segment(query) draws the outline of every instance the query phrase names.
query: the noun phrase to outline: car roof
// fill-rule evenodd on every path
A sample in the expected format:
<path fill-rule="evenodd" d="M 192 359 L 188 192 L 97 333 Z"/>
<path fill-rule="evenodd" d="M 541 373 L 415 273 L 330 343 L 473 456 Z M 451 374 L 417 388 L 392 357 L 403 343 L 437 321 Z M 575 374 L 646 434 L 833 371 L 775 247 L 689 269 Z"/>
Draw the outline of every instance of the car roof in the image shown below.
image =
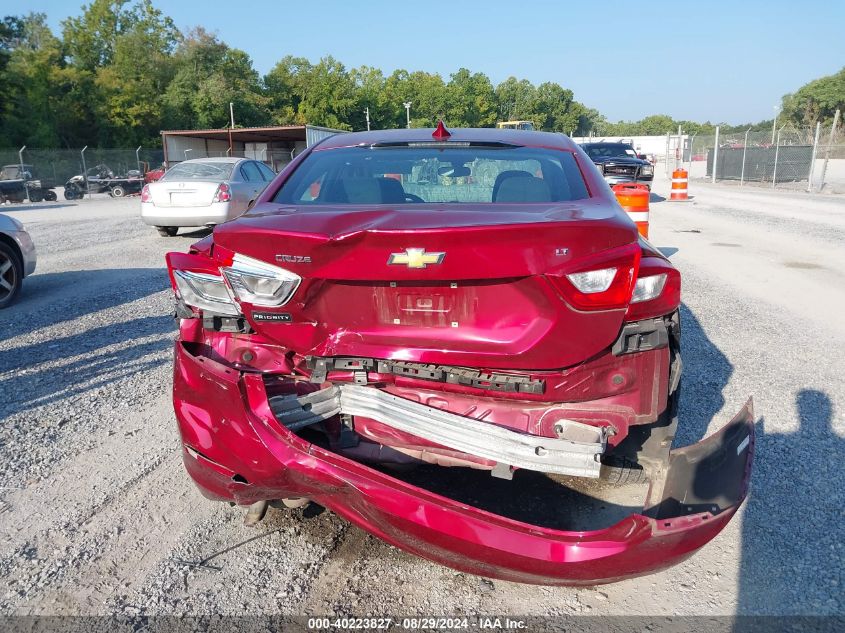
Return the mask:
<path fill-rule="evenodd" d="M 558 133 L 507 129 L 485 128 L 447 128 L 451 135 L 446 141 L 469 142 L 505 143 L 523 146 L 546 147 L 571 151 L 576 151 L 576 145 L 568 136 Z M 335 134 L 320 142 L 316 149 L 327 149 L 380 143 L 423 142 L 435 140 L 432 136 L 435 128 L 411 128 Z"/>
<path fill-rule="evenodd" d="M 181 161 L 181 163 L 195 163 L 204 162 L 227 163 L 234 163 L 246 160 L 252 160 L 247 158 L 239 157 L 206 157 L 202 158 L 198 158 Z"/>

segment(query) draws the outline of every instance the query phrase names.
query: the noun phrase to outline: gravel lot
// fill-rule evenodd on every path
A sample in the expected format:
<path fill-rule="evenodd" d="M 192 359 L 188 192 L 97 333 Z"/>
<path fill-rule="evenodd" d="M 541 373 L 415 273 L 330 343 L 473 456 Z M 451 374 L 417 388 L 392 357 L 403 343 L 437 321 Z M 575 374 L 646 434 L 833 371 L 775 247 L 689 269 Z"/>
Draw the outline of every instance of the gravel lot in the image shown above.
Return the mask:
<path fill-rule="evenodd" d="M 679 445 L 693 442 L 723 425 L 752 394 L 759 426 L 752 495 L 741 513 L 719 537 L 684 564 L 647 578 L 594 588 L 542 588 L 481 579 L 440 567 L 392 548 L 327 512 L 272 510 L 254 531 L 241 526 L 243 510 L 204 500 L 182 469 L 170 401 L 170 348 L 174 334 L 163 254 L 170 249 L 184 250 L 202 231 L 164 239 L 138 221 L 138 198 L 9 206 L 0 209 L 26 222 L 39 250 L 38 272 L 26 282 L 18 304 L 0 314 L 0 608 L 0 614 L 351 614 L 363 615 L 452 614 L 842 614 L 845 549 L 845 359 L 845 198 L 693 184 L 691 203 L 652 202 L 652 238 L 684 273 L 683 337 L 685 372 Z M 667 182 L 657 182 L 654 191 L 668 196 Z"/>

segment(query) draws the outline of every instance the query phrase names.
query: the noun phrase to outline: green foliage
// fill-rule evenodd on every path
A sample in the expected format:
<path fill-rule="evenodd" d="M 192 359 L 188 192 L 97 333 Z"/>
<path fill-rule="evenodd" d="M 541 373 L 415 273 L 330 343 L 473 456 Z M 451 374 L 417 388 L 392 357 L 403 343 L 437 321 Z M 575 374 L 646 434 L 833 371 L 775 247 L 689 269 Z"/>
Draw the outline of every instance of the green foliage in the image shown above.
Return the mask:
<path fill-rule="evenodd" d="M 227 127 L 229 120 L 229 102 L 233 103 L 237 125 L 244 127 L 270 124 L 269 99 L 265 94 L 259 75 L 254 69 L 250 57 L 243 51 L 231 48 L 201 28 L 197 28 L 187 35 L 177 48 L 172 58 L 173 67 L 175 71 L 164 92 L 163 101 L 164 109 L 163 126 L 172 129 L 213 128 Z"/>
<path fill-rule="evenodd" d="M 713 134 L 716 124 L 676 120 L 660 113 L 637 121 L 608 122 L 599 112 L 576 101 L 571 91 L 552 81 L 536 85 L 513 76 L 494 87 L 487 75 L 461 68 L 446 80 L 436 72 L 397 70 L 386 76 L 380 69 L 369 66 L 349 69 L 330 55 L 314 63 L 301 57 L 284 56 L 264 78 L 257 73 L 249 56 L 199 27 L 185 34 L 149 0 L 93 0 L 77 15 L 62 22 L 61 40 L 49 31 L 44 13 L 4 17 L 0 23 L 0 146 L 57 147 L 158 145 L 161 129 L 217 128 L 229 125 L 229 102 L 233 103 L 237 127 L 279 124 L 310 124 L 349 130 L 365 130 L 367 109 L 373 130 L 406 126 L 405 102 L 410 102 L 410 120 L 413 127 L 434 127 L 440 117 L 450 126 L 485 127 L 507 120 L 531 120 L 537 129 L 579 135 L 620 136 L 673 133 L 680 125 L 687 134 Z M 839 73 L 813 81 L 783 99 L 782 121 L 800 125 L 830 121 L 836 108 L 845 108 L 845 68 Z M 720 125 L 725 132 L 772 128 L 772 120 L 737 126 Z"/>
<path fill-rule="evenodd" d="M 845 110 L 845 67 L 835 74 L 823 77 L 805 84 L 794 93 L 785 95 L 782 101 L 782 114 L 784 122 L 789 121 L 796 125 L 813 126 L 819 121 L 825 124 L 830 123 L 834 116 L 836 109 Z"/>

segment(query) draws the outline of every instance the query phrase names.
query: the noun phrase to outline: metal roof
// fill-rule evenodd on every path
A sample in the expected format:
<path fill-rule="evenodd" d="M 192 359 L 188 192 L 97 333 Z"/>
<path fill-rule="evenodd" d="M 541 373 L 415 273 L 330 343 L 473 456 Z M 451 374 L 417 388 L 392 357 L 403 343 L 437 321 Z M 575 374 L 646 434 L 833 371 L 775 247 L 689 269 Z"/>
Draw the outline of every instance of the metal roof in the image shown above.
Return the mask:
<path fill-rule="evenodd" d="M 340 131 L 316 126 L 300 125 L 285 125 L 283 126 L 275 126 L 240 128 L 199 129 L 195 130 L 161 130 L 162 136 L 178 136 L 208 139 L 229 140 L 230 136 L 233 141 L 248 142 L 297 141 L 306 141 L 307 130 L 317 130 L 335 133 Z"/>

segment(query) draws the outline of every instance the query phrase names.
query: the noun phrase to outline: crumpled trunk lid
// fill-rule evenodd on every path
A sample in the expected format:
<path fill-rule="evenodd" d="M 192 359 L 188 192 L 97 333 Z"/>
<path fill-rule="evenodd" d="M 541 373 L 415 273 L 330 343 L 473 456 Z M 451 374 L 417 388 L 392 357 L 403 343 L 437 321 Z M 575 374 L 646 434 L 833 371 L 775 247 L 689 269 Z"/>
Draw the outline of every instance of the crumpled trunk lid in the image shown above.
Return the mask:
<path fill-rule="evenodd" d="M 302 283 L 291 301 L 277 311 L 290 315 L 284 321 L 256 320 L 248 308 L 244 314 L 257 332 L 302 355 L 367 357 L 482 368 L 517 369 L 555 369 L 579 363 L 609 346 L 620 331 L 625 309 L 583 312 L 571 308 L 548 278 L 593 254 L 637 241 L 633 225 L 612 209 L 588 199 L 577 203 L 521 206 L 496 212 L 487 205 L 423 206 L 400 209 L 354 209 L 340 214 L 337 209 L 275 209 L 271 212 L 251 212 L 233 224 L 216 227 L 214 241 L 218 254 L 238 253 L 280 266 L 301 276 Z"/>

